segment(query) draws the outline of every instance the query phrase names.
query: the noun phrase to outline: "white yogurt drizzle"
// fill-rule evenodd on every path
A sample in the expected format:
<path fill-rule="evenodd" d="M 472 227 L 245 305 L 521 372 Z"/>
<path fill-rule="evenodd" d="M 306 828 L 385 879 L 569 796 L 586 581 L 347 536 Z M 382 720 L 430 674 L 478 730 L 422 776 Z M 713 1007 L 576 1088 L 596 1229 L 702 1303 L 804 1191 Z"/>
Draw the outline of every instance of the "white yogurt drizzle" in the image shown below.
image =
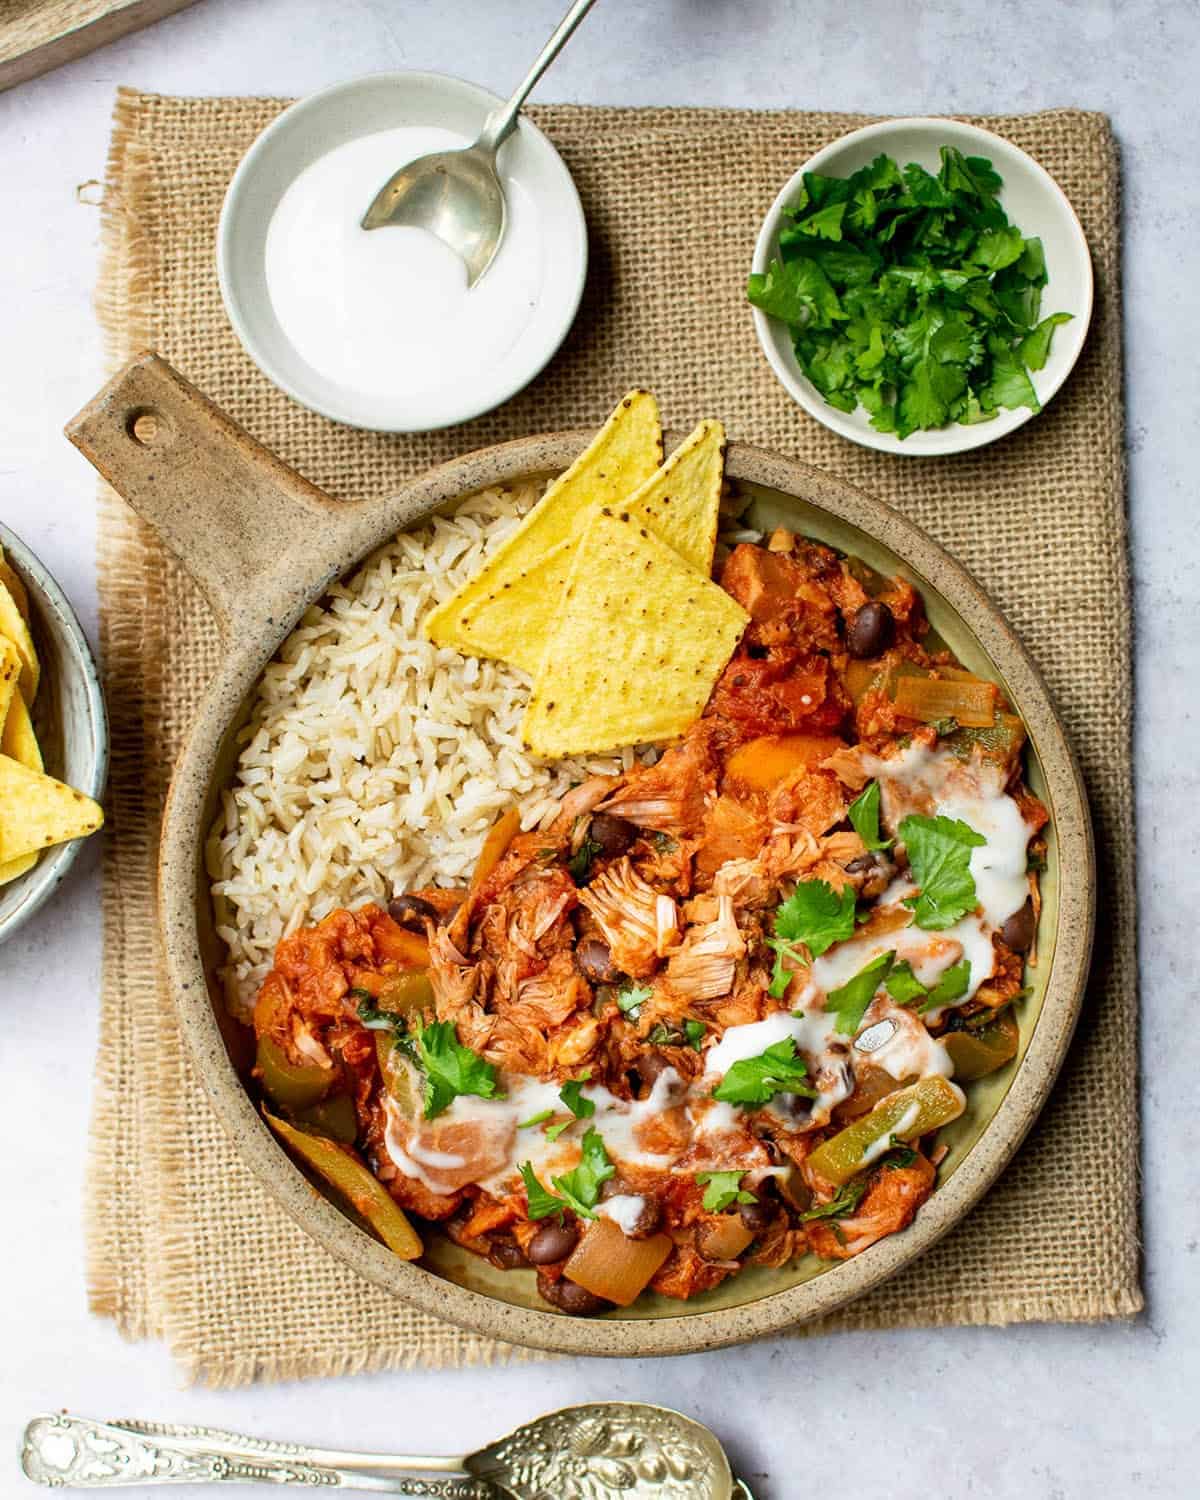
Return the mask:
<path fill-rule="evenodd" d="M 737 1062 L 761 1056 L 770 1046 L 791 1038 L 818 1093 L 806 1117 L 798 1099 L 777 1095 L 766 1108 L 788 1130 L 827 1122 L 831 1111 L 853 1092 L 856 1055 L 888 1073 L 899 1085 L 932 1076 L 952 1077 L 953 1065 L 948 1052 L 911 1008 L 898 1006 L 881 985 L 862 1018 L 857 1035 L 888 1021 L 859 1055 L 852 1052 L 852 1038 L 836 1033 L 836 1016 L 822 1009 L 827 995 L 850 980 L 878 955 L 893 950 L 928 988 L 964 957 L 971 965 L 967 1000 L 994 971 L 992 936 L 1027 900 L 1026 850 L 1030 834 L 998 768 L 977 759 L 966 764 L 948 752 L 915 745 L 890 760 L 864 757 L 864 769 L 880 781 L 885 823 L 891 834 L 909 812 L 960 818 L 988 840 L 971 854 L 971 869 L 979 899 L 978 909 L 944 931 L 924 931 L 911 924 L 841 942 L 816 959 L 795 1011 L 779 1010 L 756 1022 L 732 1026 L 704 1053 L 705 1074 L 689 1087 L 674 1069 L 663 1069 L 646 1100 L 622 1100 L 599 1084 L 585 1083 L 581 1093 L 596 1106 L 592 1116 L 571 1121 L 554 1141 L 547 1140 L 543 1123 L 521 1124 L 550 1109 L 560 1123 L 570 1115 L 559 1097 L 560 1084 L 516 1075 L 503 1076 L 504 1099 L 456 1098 L 438 1120 L 413 1130 L 389 1102 L 385 1147 L 397 1168 L 435 1193 L 452 1191 L 438 1182 L 438 1170 L 462 1169 L 467 1159 L 436 1146 L 439 1125 L 471 1126 L 486 1136 L 493 1153 L 501 1135 L 509 1139 L 503 1167 L 477 1179 L 483 1190 L 500 1197 L 520 1188 L 520 1163 L 529 1162 L 544 1186 L 578 1164 L 585 1130 L 597 1129 L 614 1164 L 662 1171 L 745 1170 L 760 1177 L 771 1170 L 745 1129 L 747 1112 L 710 1096 L 719 1081 Z M 621 1193 L 601 1203 L 597 1211 L 629 1233 L 645 1203 L 638 1195 Z M 877 909 L 895 908 L 916 888 L 902 876 L 877 900 Z M 649 1126 L 672 1111 L 671 1149 L 656 1152 Z M 891 1137 L 905 1131 L 907 1117 L 863 1155 L 864 1167 L 889 1150 Z M 687 1169 L 675 1165 L 687 1154 Z"/>

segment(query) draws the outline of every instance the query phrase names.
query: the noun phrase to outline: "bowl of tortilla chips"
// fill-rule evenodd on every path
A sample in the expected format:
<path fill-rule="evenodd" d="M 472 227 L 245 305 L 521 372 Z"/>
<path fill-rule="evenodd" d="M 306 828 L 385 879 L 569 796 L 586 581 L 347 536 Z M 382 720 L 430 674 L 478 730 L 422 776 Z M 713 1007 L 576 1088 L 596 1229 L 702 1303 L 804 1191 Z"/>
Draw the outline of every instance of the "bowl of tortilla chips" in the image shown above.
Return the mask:
<path fill-rule="evenodd" d="M 60 586 L 17 536 L 0 523 L 0 942 L 8 937 L 43 904 L 64 879 L 85 837 L 101 827 L 104 815 L 97 801 L 105 781 L 108 757 L 107 719 L 96 666 L 86 638 Z"/>

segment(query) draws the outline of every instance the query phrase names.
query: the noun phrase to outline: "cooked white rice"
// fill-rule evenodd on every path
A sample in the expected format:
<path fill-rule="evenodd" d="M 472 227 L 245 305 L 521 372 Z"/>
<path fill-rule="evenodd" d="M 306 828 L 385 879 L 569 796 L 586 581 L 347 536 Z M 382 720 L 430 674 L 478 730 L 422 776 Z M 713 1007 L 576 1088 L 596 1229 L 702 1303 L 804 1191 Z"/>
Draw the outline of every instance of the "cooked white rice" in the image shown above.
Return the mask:
<path fill-rule="evenodd" d="M 590 772 L 618 772 L 634 763 L 631 749 L 611 758 L 544 761 L 525 752 L 518 733 L 528 694 L 528 679 L 518 669 L 433 646 L 420 634 L 423 615 L 470 577 L 543 491 L 539 483 L 485 490 L 464 500 L 453 515 L 398 536 L 307 612 L 263 675 L 231 786 L 205 849 L 220 935 L 230 954 L 222 979 L 233 1012 L 246 1016 L 283 934 L 338 907 L 378 901 L 423 885 L 463 883 L 470 874 L 489 826 L 517 798 L 526 829 L 552 818 L 558 797 Z"/>

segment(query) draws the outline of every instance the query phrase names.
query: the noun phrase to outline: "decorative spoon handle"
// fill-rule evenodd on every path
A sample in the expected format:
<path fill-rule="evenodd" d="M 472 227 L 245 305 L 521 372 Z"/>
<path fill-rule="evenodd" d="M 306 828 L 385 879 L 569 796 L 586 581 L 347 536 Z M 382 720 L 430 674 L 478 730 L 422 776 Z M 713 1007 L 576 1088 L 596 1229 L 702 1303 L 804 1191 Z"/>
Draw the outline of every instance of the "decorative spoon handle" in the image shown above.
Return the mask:
<path fill-rule="evenodd" d="M 100 1488 L 156 1484 L 223 1483 L 296 1485 L 311 1488 L 348 1488 L 434 1500 L 499 1500 L 500 1493 L 489 1482 L 470 1478 L 408 1478 L 413 1471 L 462 1470 L 457 1458 L 344 1453 L 248 1437 L 204 1427 L 141 1423 L 105 1423 L 64 1414 L 37 1416 L 26 1426 L 20 1459 L 26 1478 L 49 1487 Z"/>
<path fill-rule="evenodd" d="M 487 118 L 477 144 L 494 152 L 514 129 L 520 109 L 528 95 L 592 6 L 596 0 L 576 0 L 545 45 L 523 80 L 508 101 Z"/>

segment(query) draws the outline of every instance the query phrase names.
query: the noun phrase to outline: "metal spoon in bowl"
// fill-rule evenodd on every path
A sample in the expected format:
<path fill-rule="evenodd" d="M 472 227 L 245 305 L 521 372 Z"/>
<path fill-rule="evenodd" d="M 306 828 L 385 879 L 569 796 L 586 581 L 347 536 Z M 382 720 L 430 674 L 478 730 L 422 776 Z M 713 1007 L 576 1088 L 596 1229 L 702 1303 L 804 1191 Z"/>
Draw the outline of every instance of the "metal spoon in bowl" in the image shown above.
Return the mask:
<path fill-rule="evenodd" d="M 366 231 L 393 224 L 427 229 L 460 255 L 467 267 L 469 287 L 475 285 L 497 253 L 505 228 L 507 213 L 505 195 L 495 167 L 498 149 L 516 127 L 518 113 L 529 93 L 591 7 L 595 0 L 575 0 L 509 101 L 488 115 L 478 139 L 468 148 L 428 154 L 396 171 L 375 197 L 360 223 Z"/>
<path fill-rule="evenodd" d="M 254 1438 L 202 1427 L 133 1422 L 101 1423 L 63 1413 L 36 1417 L 26 1427 L 20 1456 L 25 1477 L 49 1487 L 103 1488 L 135 1485 L 232 1482 L 352 1488 L 402 1496 L 437 1496 L 441 1500 L 528 1500 L 615 1491 L 625 1500 L 754 1500 L 747 1486 L 733 1476 L 721 1444 L 707 1427 L 675 1411 L 643 1403 L 599 1402 L 561 1409 L 536 1419 L 474 1453 L 458 1456 L 421 1456 L 327 1450 Z M 430 1480 L 431 1474 L 456 1474 L 470 1477 Z"/>

